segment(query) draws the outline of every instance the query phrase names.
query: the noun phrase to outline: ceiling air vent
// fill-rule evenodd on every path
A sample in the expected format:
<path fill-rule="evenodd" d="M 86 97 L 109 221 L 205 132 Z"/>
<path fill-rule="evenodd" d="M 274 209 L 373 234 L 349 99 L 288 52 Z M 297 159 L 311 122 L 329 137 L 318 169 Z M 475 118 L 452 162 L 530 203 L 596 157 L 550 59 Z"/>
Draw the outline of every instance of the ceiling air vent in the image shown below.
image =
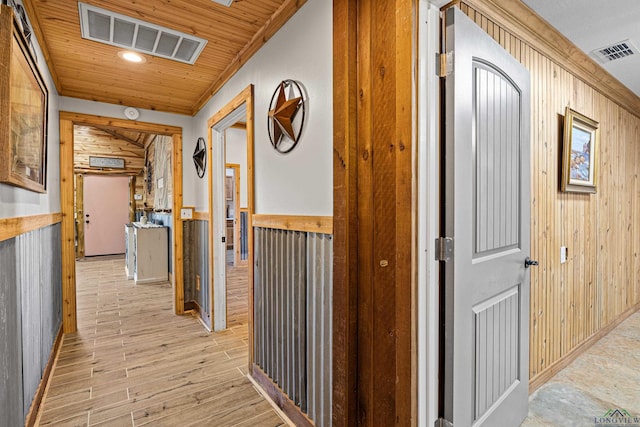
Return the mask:
<path fill-rule="evenodd" d="M 79 8 L 82 37 L 91 40 L 156 56 L 191 64 L 195 62 L 208 40 L 203 39 L 110 11 L 83 3 L 79 2 Z"/>
<path fill-rule="evenodd" d="M 601 48 L 591 51 L 591 55 L 595 58 L 601 63 L 607 63 L 615 60 L 624 58 L 637 53 L 638 51 L 637 47 L 628 39 L 617 43 L 613 45 Z"/>

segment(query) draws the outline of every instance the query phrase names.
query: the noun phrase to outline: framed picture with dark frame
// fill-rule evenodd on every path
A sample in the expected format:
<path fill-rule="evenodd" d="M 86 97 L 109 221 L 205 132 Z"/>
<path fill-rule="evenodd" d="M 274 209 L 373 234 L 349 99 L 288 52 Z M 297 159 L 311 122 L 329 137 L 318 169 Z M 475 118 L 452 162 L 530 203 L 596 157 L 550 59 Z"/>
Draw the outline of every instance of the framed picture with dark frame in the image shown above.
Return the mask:
<path fill-rule="evenodd" d="M 562 174 L 562 183 L 561 188 L 563 192 L 596 193 L 598 149 L 599 141 L 599 123 L 567 107 L 565 112 L 564 125 Z"/>
<path fill-rule="evenodd" d="M 17 20 L 14 17 L 13 8 L 0 4 L 0 69 L 0 114 L 2 118 L 0 122 L 0 182 L 9 184 L 40 193 L 46 192 L 47 135 L 48 91 Z"/>

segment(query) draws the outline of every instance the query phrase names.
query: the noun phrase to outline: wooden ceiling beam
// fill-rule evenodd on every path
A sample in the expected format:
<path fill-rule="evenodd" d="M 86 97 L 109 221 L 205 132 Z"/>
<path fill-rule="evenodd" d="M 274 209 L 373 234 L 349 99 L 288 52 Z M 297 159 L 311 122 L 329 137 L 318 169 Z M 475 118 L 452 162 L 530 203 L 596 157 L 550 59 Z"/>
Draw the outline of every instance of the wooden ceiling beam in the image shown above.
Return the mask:
<path fill-rule="evenodd" d="M 96 129 L 98 129 L 103 132 L 107 133 L 109 135 L 133 145 L 140 148 L 144 148 L 145 146 L 136 140 L 130 138 L 126 136 L 121 134 L 115 130 L 109 128 L 103 127 L 97 127 L 96 125 Z M 154 136 L 156 135 L 151 135 Z"/>

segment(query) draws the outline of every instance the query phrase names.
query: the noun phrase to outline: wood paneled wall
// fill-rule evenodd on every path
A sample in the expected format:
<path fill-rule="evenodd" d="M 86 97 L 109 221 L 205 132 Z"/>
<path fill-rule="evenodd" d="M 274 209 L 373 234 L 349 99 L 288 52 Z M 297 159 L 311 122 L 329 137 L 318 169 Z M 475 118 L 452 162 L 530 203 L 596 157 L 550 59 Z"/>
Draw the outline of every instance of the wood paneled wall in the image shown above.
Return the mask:
<path fill-rule="evenodd" d="M 461 2 L 460 8 L 516 58 L 530 70 L 532 86 L 532 180 L 531 257 L 540 261 L 540 266 L 531 270 L 530 371 L 532 385 L 544 382 L 566 361 L 626 315 L 637 309 L 640 301 L 640 224 L 638 171 L 640 162 L 640 119 L 607 97 L 605 89 L 590 86 L 543 53 L 544 49 L 526 43 L 473 7 Z M 559 188 L 563 117 L 566 105 L 601 123 L 601 142 L 599 151 L 597 195 L 561 193 Z M 560 246 L 568 246 L 568 261 L 560 264 Z"/>
<path fill-rule="evenodd" d="M 415 315 L 415 272 L 412 267 L 415 255 L 412 178 L 416 167 L 414 152 L 414 93 L 417 2 L 410 0 L 334 0 L 334 75 L 334 125 L 333 224 L 334 236 L 333 329 L 333 426 L 369 425 L 415 425 L 417 412 L 416 331 L 412 326 Z"/>
<path fill-rule="evenodd" d="M 121 138 L 103 129 L 99 129 L 95 127 L 78 125 L 74 127 L 74 170 L 77 173 L 101 173 L 101 169 L 91 168 L 89 165 L 89 156 L 124 158 L 125 166 L 124 170 L 120 169 L 108 170 L 104 171 L 105 173 L 135 175 L 139 174 L 144 165 L 144 147 L 141 145 L 135 145 L 130 141 Z"/>

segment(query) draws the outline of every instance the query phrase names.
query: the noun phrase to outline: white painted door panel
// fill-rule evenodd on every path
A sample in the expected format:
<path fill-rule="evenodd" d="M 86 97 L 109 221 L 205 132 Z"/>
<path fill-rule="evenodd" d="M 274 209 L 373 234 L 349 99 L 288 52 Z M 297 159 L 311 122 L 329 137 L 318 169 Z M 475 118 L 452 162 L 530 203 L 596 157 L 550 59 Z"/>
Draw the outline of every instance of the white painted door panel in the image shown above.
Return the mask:
<path fill-rule="evenodd" d="M 445 45 L 453 66 L 445 82 L 446 122 L 444 197 L 445 235 L 454 239 L 454 258 L 445 265 L 445 417 L 456 426 L 518 426 L 527 414 L 528 392 L 529 275 L 525 265 L 530 246 L 530 142 L 530 82 L 527 70 L 457 8 L 453 7 L 446 11 Z"/>

